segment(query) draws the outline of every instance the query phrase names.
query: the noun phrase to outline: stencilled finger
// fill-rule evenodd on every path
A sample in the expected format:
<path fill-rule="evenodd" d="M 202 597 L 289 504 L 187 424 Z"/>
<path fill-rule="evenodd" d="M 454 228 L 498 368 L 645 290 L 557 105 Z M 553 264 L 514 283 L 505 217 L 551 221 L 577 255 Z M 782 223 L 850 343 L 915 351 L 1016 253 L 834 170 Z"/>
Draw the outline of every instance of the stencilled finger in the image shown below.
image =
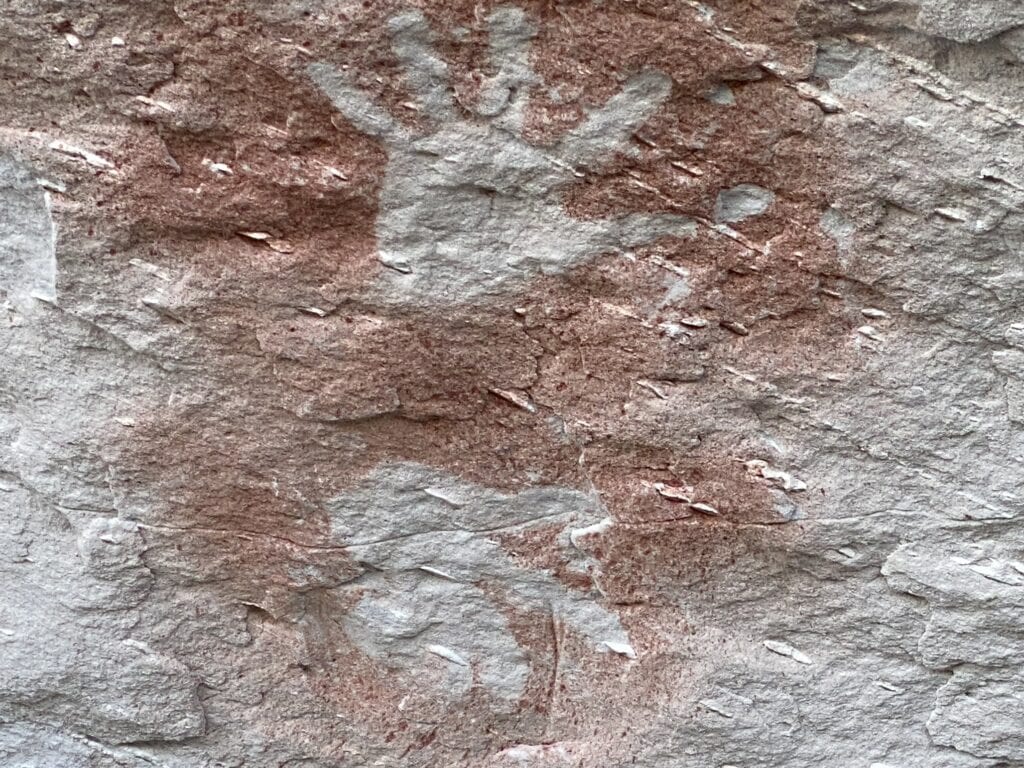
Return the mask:
<path fill-rule="evenodd" d="M 361 132 L 392 143 L 408 139 L 410 133 L 393 116 L 374 102 L 361 90 L 350 83 L 347 77 L 332 66 L 325 63 L 312 63 L 307 69 L 312 80 L 328 97 L 334 106 Z"/>
<path fill-rule="evenodd" d="M 427 114 L 437 120 L 448 120 L 454 116 L 454 105 L 447 64 L 434 52 L 431 32 L 426 19 L 420 11 L 409 11 L 390 19 L 389 28 L 392 34 L 392 48 L 404 68 L 409 85 Z"/>
<path fill-rule="evenodd" d="M 668 76 L 659 72 L 649 71 L 631 77 L 621 91 L 588 115 L 582 124 L 567 134 L 558 145 L 558 153 L 565 160 L 575 166 L 587 166 L 626 146 L 633 133 L 646 122 L 665 101 L 671 92 L 672 82 Z"/>
<path fill-rule="evenodd" d="M 588 249 L 593 253 L 606 252 L 630 253 L 636 249 L 665 237 L 690 238 L 697 233 L 697 223 L 684 216 L 664 213 L 648 214 L 644 213 L 619 216 L 600 219 L 579 221 L 580 237 L 586 241 Z"/>
<path fill-rule="evenodd" d="M 504 120 L 509 123 L 509 127 L 517 130 L 521 127 L 531 87 L 539 81 L 530 64 L 530 52 L 532 40 L 536 37 L 536 29 L 521 9 L 513 7 L 503 7 L 495 10 L 488 18 L 489 32 L 489 54 L 490 62 L 496 73 L 482 93 L 478 109 L 480 114 L 491 116 L 505 112 Z"/>
<path fill-rule="evenodd" d="M 672 214 L 659 213 L 657 214 L 631 214 L 606 220 L 609 224 L 619 247 L 635 248 L 655 241 L 663 237 L 693 237 L 697 230 L 697 223 L 688 217 Z"/>

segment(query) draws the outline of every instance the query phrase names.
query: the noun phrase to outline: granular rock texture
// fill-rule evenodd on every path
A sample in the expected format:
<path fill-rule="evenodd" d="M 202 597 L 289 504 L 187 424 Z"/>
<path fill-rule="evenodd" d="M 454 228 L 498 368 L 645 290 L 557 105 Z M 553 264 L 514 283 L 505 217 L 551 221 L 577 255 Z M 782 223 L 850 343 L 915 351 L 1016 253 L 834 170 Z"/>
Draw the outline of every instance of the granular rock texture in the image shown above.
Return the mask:
<path fill-rule="evenodd" d="M 16 768 L 323 768 L 371 766 L 1010 768 L 1024 766 L 1024 178 L 1024 11 L 1016 0 L 521 0 L 267 0 L 9 1 L 0 16 L 0 619 L 0 765 Z"/>

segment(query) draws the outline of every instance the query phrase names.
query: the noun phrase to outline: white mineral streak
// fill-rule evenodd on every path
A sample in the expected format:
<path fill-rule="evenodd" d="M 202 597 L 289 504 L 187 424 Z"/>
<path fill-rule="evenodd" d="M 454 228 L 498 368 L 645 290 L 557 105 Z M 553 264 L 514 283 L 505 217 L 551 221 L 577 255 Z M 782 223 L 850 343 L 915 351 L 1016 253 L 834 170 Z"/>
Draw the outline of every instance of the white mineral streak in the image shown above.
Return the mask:
<path fill-rule="evenodd" d="M 111 169 L 114 167 L 112 163 L 101 156 L 87 149 L 73 145 L 63 140 L 54 140 L 49 145 L 51 149 L 61 153 L 82 159 L 89 165 L 101 169 Z"/>

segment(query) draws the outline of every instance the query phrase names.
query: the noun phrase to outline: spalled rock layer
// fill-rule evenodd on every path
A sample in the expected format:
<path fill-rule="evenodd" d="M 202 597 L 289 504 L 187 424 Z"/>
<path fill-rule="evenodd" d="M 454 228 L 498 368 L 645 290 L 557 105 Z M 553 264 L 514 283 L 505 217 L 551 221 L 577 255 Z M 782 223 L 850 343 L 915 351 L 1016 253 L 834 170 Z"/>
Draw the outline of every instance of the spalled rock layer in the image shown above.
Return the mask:
<path fill-rule="evenodd" d="M 0 22 L 0 584 L 0 764 L 23 767 L 646 766 L 650 768 L 825 765 L 977 768 L 1024 765 L 1022 445 L 1024 358 L 1020 78 L 1024 18 L 1015 2 L 611 2 L 165 2 L 58 4 L 11 0 Z"/>

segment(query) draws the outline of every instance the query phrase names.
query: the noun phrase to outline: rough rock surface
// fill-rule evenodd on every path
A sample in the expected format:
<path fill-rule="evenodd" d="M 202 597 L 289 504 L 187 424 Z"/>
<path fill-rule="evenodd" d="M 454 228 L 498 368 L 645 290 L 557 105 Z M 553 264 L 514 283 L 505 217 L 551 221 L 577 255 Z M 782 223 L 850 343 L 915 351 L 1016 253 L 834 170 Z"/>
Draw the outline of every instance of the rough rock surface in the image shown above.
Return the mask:
<path fill-rule="evenodd" d="M 980 768 L 1024 766 L 1024 179 L 1024 7 L 1016 0 L 522 0 L 296 0 L 8 2 L 0 16 L 0 741 L 0 765 L 18 768 L 332 768 L 336 766 L 466 766 Z"/>

